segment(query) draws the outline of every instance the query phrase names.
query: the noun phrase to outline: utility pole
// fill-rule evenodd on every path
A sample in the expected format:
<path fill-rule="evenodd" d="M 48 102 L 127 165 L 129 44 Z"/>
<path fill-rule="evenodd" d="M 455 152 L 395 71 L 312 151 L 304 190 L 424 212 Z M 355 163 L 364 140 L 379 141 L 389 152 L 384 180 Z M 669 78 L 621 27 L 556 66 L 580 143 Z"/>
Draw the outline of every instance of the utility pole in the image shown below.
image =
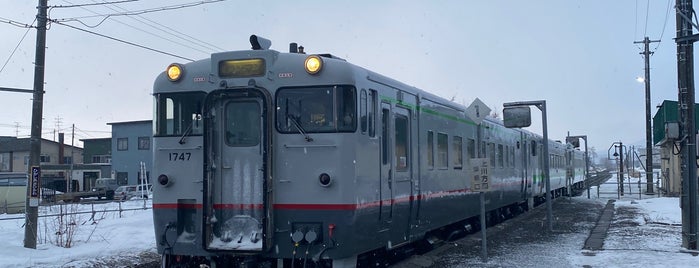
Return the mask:
<path fill-rule="evenodd" d="M 645 87 L 646 120 L 646 170 L 645 168 L 646 176 L 646 194 L 653 194 L 654 190 L 653 188 L 652 157 L 652 138 L 650 102 L 650 57 L 653 53 L 649 49 L 649 44 L 655 42 L 660 42 L 660 40 L 654 40 L 652 41 L 646 36 L 643 41 L 635 41 L 634 44 L 643 43 L 644 45 L 644 51 L 639 54 L 644 55 L 645 65 L 645 75 L 644 79 Z"/>
<path fill-rule="evenodd" d="M 32 109 L 32 119 L 30 145 L 30 159 L 28 172 L 30 181 L 27 185 L 27 195 L 25 209 L 25 223 L 24 246 L 26 248 L 36 249 L 37 237 L 38 209 L 38 205 L 39 197 L 34 195 L 40 192 L 36 187 L 40 188 L 40 162 L 42 121 L 43 107 L 45 50 L 46 42 L 47 16 L 47 0 L 38 0 L 37 31 L 33 94 Z"/>
<path fill-rule="evenodd" d="M 693 34 L 692 21 L 692 0 L 676 0 L 676 26 L 677 34 L 676 38 L 678 81 L 678 106 L 680 130 L 682 138 L 680 142 L 681 159 L 680 169 L 682 177 L 682 193 L 681 198 L 682 220 L 682 246 L 690 250 L 698 250 L 697 233 L 699 216 L 699 205 L 697 201 L 697 187 L 696 140 L 695 111 L 695 96 L 693 62 L 693 44 L 699 37 Z"/>

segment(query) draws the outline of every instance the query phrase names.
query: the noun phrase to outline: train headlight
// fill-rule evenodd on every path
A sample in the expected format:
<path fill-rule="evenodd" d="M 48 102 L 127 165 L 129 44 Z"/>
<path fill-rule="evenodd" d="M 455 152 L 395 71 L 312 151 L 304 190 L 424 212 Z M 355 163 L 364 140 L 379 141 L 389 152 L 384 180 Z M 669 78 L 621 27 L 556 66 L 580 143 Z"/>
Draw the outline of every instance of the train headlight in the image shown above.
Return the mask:
<path fill-rule="evenodd" d="M 322 58 L 316 55 L 311 55 L 306 58 L 305 63 L 305 69 L 308 73 L 313 75 L 316 74 L 322 70 L 323 64 Z"/>
<path fill-rule="evenodd" d="M 326 173 L 321 173 L 319 177 L 319 182 L 323 187 L 327 187 L 331 184 L 332 180 L 330 176 Z"/>
<path fill-rule="evenodd" d="M 175 63 L 168 65 L 166 72 L 167 72 L 168 79 L 173 82 L 179 81 L 182 76 L 184 72 L 184 71 L 183 67 L 179 64 Z"/>
<path fill-rule="evenodd" d="M 159 184 L 166 187 L 169 186 L 172 182 L 167 175 L 163 174 L 160 174 L 157 179 Z"/>

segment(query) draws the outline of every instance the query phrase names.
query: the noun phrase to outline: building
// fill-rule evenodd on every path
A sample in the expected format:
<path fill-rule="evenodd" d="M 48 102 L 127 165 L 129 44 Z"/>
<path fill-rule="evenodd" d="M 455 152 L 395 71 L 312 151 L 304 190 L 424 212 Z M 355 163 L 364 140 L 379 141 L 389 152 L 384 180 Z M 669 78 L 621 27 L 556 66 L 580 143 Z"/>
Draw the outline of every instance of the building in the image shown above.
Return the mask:
<path fill-rule="evenodd" d="M 83 142 L 83 154 L 84 164 L 107 164 L 111 163 L 111 159 L 112 137 L 109 138 L 83 139 L 79 140 Z"/>
<path fill-rule="evenodd" d="M 150 183 L 150 175 L 149 171 L 152 164 L 152 153 L 151 149 L 152 135 L 153 130 L 152 125 L 152 120 L 144 120 L 142 121 L 136 121 L 108 123 L 112 128 L 111 149 L 111 159 L 112 171 L 119 185 L 134 185 L 140 183 L 139 178 L 141 178 L 141 170 L 145 168 L 145 179 Z"/>
<path fill-rule="evenodd" d="M 28 172 L 29 168 L 30 138 L 21 138 L 4 136 L 0 136 L 0 172 Z M 63 133 L 59 134 L 59 142 L 43 139 L 41 139 L 41 148 L 40 165 L 83 163 L 83 149 L 78 147 L 63 144 Z M 45 175 L 51 175 L 51 172 L 46 173 L 42 171 Z"/>
<path fill-rule="evenodd" d="M 658 112 L 653 116 L 653 141 L 655 145 L 660 147 L 661 179 L 662 188 L 668 195 L 675 196 L 679 196 L 681 192 L 681 179 L 680 166 L 681 162 L 680 155 L 676 146 L 677 139 L 680 135 L 678 125 L 679 120 L 678 101 L 665 100 L 658 108 Z M 695 104 L 695 119 L 699 117 L 699 105 Z M 695 126 L 699 129 L 699 123 Z"/>

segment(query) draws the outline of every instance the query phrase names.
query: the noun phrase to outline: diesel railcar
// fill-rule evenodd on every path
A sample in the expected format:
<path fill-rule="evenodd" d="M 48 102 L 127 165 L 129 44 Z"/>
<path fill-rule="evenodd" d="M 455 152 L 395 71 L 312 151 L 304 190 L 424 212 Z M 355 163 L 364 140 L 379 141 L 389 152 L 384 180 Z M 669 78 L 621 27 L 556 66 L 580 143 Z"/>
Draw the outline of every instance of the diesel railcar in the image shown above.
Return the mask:
<path fill-rule="evenodd" d="M 479 197 L 471 188 L 472 167 L 469 159 L 488 158 L 491 191 L 486 194 L 488 215 L 498 218 L 513 209 L 528 208 L 545 196 L 542 166 L 543 157 L 551 157 L 551 188 L 555 195 L 568 191 L 566 187 L 581 187 L 583 168 L 581 153 L 566 144 L 542 140 L 541 136 L 522 130 L 505 128 L 499 120 L 488 118 L 477 124 L 467 116 L 465 107 L 355 65 L 329 54 L 304 54 L 292 43 L 288 54 L 269 49 L 271 41 L 252 35 L 252 50 L 215 53 L 208 58 L 184 64 L 171 64 L 154 82 L 154 106 L 153 169 L 158 181 L 153 185 L 153 212 L 157 246 L 165 267 L 185 267 L 201 264 L 234 267 L 313 265 L 317 267 L 355 267 L 363 255 L 391 251 L 425 238 L 448 226 L 465 226 L 473 223 L 479 212 Z M 550 155 L 542 155 L 542 142 L 549 142 Z"/>

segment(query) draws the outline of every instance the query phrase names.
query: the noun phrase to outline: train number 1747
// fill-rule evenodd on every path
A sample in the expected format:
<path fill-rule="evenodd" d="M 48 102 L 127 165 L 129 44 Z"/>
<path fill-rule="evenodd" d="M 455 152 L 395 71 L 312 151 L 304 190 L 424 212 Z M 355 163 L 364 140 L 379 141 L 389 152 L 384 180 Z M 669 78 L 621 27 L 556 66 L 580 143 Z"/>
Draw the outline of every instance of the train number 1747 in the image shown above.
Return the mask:
<path fill-rule="evenodd" d="M 172 152 L 174 153 L 169 153 L 169 161 L 189 161 L 191 157 L 191 153 L 184 153 Z"/>

